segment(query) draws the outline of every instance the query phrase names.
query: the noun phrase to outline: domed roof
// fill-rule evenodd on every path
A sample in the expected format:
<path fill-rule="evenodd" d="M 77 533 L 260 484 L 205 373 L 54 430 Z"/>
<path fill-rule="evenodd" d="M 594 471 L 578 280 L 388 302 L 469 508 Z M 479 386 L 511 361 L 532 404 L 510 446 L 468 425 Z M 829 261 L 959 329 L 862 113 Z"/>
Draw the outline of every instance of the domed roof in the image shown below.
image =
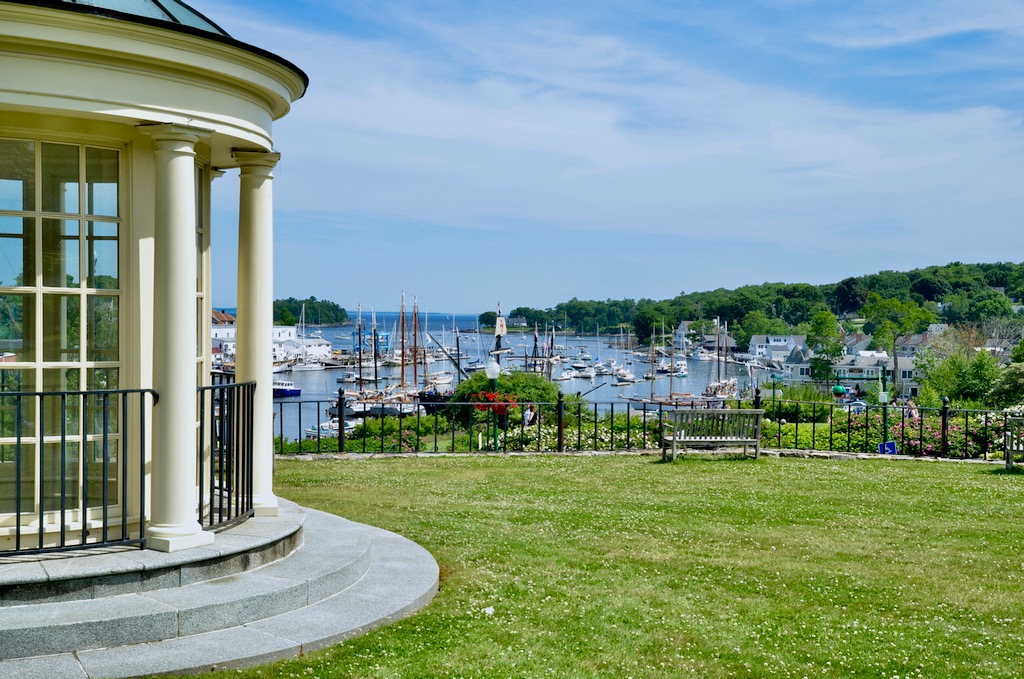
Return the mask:
<path fill-rule="evenodd" d="M 182 28 L 190 32 L 196 30 L 224 37 L 230 37 L 224 30 L 196 10 L 177 0 L 36 0 L 29 2 L 25 0 L 12 0 L 20 3 L 70 10 L 142 23 L 159 25 L 168 24 L 168 28 Z"/>
<path fill-rule="evenodd" d="M 179 0 L 0 0 L 0 3 L 19 4 L 58 10 L 70 11 L 177 31 L 231 45 L 276 62 L 297 74 L 304 83 L 303 89 L 308 86 L 308 77 L 295 65 L 283 58 L 258 47 L 237 40 L 204 15 Z"/>

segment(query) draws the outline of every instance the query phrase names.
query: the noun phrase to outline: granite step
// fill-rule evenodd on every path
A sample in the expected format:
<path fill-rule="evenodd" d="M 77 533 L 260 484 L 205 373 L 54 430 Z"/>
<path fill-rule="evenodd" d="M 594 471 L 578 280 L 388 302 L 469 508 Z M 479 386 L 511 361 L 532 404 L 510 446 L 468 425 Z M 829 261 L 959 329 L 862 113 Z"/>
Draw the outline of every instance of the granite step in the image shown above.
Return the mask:
<path fill-rule="evenodd" d="M 248 571 L 284 558 L 302 544 L 302 527 L 307 513 L 302 507 L 281 499 L 278 516 L 250 520 L 217 534 L 215 545 L 178 552 L 165 553 L 128 547 L 105 547 L 69 552 L 38 555 L 6 555 L 0 558 L 0 608 L 37 603 L 77 601 L 176 587 Z"/>
<path fill-rule="evenodd" d="M 438 567 L 432 556 L 413 542 L 392 533 L 313 510 L 306 510 L 303 544 L 282 559 L 252 570 L 177 587 L 91 599 L 7 607 L 0 619 L 0 676 L 38 677 L 124 677 L 163 673 L 196 672 L 257 664 L 327 646 L 415 612 L 427 604 L 438 590 Z"/>

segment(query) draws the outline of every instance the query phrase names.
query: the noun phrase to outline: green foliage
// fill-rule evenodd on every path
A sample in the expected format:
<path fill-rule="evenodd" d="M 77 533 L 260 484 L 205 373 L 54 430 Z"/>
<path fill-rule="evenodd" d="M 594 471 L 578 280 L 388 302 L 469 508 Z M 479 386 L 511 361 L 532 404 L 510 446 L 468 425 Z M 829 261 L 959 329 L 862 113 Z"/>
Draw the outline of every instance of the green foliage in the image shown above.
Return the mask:
<path fill-rule="evenodd" d="M 281 325 L 294 325 L 300 317 L 303 305 L 305 305 L 305 320 L 308 325 L 342 325 L 349 322 L 349 318 L 345 309 L 333 302 L 326 300 L 318 300 L 312 296 L 305 300 L 300 300 L 293 298 L 274 300 L 274 323 Z"/>
<path fill-rule="evenodd" d="M 482 313 L 478 317 L 478 322 L 481 327 L 485 327 L 492 328 L 496 325 L 497 315 L 496 311 L 487 311 Z"/>
<path fill-rule="evenodd" d="M 497 392 L 514 395 L 519 404 L 538 403 L 538 410 L 544 418 L 553 417 L 559 390 L 557 386 L 539 374 L 517 371 L 507 375 L 500 375 L 497 381 Z M 486 413 L 482 413 L 470 405 L 460 405 L 473 401 L 472 395 L 481 392 L 491 391 L 490 382 L 483 371 L 478 371 L 460 383 L 454 390 L 451 400 L 453 404 L 446 409 L 446 415 L 462 425 L 468 424 L 475 412 L 478 417 L 486 417 Z M 509 415 L 513 422 L 521 415 L 521 408 L 511 408 Z"/>
<path fill-rule="evenodd" d="M 971 298 L 967 315 L 969 320 L 975 323 L 979 323 L 992 318 L 1011 316 L 1013 312 L 1012 302 L 1003 293 L 987 287 L 979 292 Z"/>
<path fill-rule="evenodd" d="M 810 331 L 807 335 L 808 346 L 813 350 L 814 354 L 811 360 L 811 378 L 817 381 L 827 381 L 833 378 L 834 372 L 833 367 L 842 357 L 845 350 L 837 317 L 833 313 L 823 310 L 815 314 L 810 323 Z"/>
<path fill-rule="evenodd" d="M 885 433 L 882 406 L 872 407 L 868 411 L 856 413 L 835 409 L 829 418 L 812 420 L 806 416 L 810 408 L 802 409 L 800 419 L 796 419 L 791 403 L 782 409 L 783 417 L 775 417 L 770 403 L 762 429 L 762 446 L 788 449 L 823 450 L 876 453 L 879 444 L 887 440 L 896 442 L 899 454 L 915 456 L 940 456 L 943 450 L 940 409 L 919 409 L 919 418 L 913 419 L 902 407 L 889 406 L 888 438 Z M 947 452 L 950 457 L 965 458 L 999 457 L 1002 450 L 1003 420 L 999 413 L 975 413 L 953 410 L 948 421 Z"/>
<path fill-rule="evenodd" d="M 1024 363 L 1014 362 L 1000 372 L 987 396 L 987 400 L 996 407 L 1003 408 L 1024 403 Z"/>
<path fill-rule="evenodd" d="M 765 411 L 765 418 L 777 423 L 783 421 L 790 423 L 826 423 L 832 412 L 831 403 L 823 401 L 818 393 L 818 399 L 812 400 L 800 400 L 778 399 L 765 401 L 761 406 Z"/>
<path fill-rule="evenodd" d="M 768 282 L 758 285 L 745 285 L 733 290 L 724 289 L 680 294 L 670 299 L 582 300 L 575 298 L 544 310 L 518 306 L 511 315 L 526 318 L 528 323 L 568 329 L 577 333 L 594 333 L 599 327 L 603 335 L 624 326 L 634 327 L 641 341 L 647 341 L 664 320 L 666 328 L 676 328 L 681 320 L 719 320 L 729 324 L 741 349 L 747 346 L 753 334 L 803 334 L 817 313 L 830 310 L 840 315 L 858 311 L 866 306 L 871 310 L 870 294 L 891 303 L 887 310 L 912 316 L 912 326 L 919 328 L 935 320 L 938 301 L 943 303 L 943 319 L 948 323 L 975 322 L 1010 314 L 1009 297 L 1024 297 L 1024 263 L 970 264 L 955 263 L 904 272 L 886 271 L 864 276 L 847 278 L 837 283 L 816 286 L 803 283 Z M 889 350 L 892 339 L 916 331 L 901 329 L 902 321 L 884 313 L 887 318 L 875 318 L 868 325 L 866 332 L 873 332 L 879 325 L 882 333 L 879 345 Z M 1007 296 L 992 289 L 993 284 L 1007 288 Z M 480 325 L 493 326 L 493 319 L 489 314 Z"/>
<path fill-rule="evenodd" d="M 988 403 L 989 392 L 997 381 L 1000 373 L 998 365 L 994 358 L 986 351 L 968 353 L 961 352 L 955 353 L 943 359 L 928 370 L 924 382 L 936 392 L 949 397 L 954 405 L 965 406 L 969 404 L 984 405 Z"/>
<path fill-rule="evenodd" d="M 654 307 L 653 305 L 646 305 L 637 310 L 633 320 L 633 324 L 634 332 L 639 343 L 646 344 L 650 342 L 653 335 L 655 326 L 662 317 Z"/>

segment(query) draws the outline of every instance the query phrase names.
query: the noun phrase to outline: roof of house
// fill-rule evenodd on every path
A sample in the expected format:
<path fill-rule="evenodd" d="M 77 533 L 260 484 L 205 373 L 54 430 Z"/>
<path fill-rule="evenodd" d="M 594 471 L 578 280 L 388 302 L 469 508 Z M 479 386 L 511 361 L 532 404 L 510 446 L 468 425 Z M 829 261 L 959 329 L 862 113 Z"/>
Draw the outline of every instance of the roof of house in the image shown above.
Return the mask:
<path fill-rule="evenodd" d="M 217 325 L 228 324 L 234 324 L 236 321 L 236 317 L 226 312 L 214 309 L 212 312 L 212 322 Z"/>

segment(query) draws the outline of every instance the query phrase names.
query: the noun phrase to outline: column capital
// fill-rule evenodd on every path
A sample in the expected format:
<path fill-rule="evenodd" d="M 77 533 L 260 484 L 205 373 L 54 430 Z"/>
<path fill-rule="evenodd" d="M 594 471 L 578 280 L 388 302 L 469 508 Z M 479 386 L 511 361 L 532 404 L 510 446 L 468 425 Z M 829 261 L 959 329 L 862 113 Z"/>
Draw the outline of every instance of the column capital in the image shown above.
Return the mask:
<path fill-rule="evenodd" d="M 157 124 L 144 124 L 136 127 L 142 132 L 152 137 L 157 141 L 173 141 L 187 143 L 193 145 L 202 139 L 210 136 L 212 131 L 173 123 L 159 123 Z"/>
<path fill-rule="evenodd" d="M 274 152 L 237 150 L 232 150 L 232 157 L 241 169 L 256 168 L 265 168 L 268 170 L 272 170 L 280 160 L 282 154 Z"/>

